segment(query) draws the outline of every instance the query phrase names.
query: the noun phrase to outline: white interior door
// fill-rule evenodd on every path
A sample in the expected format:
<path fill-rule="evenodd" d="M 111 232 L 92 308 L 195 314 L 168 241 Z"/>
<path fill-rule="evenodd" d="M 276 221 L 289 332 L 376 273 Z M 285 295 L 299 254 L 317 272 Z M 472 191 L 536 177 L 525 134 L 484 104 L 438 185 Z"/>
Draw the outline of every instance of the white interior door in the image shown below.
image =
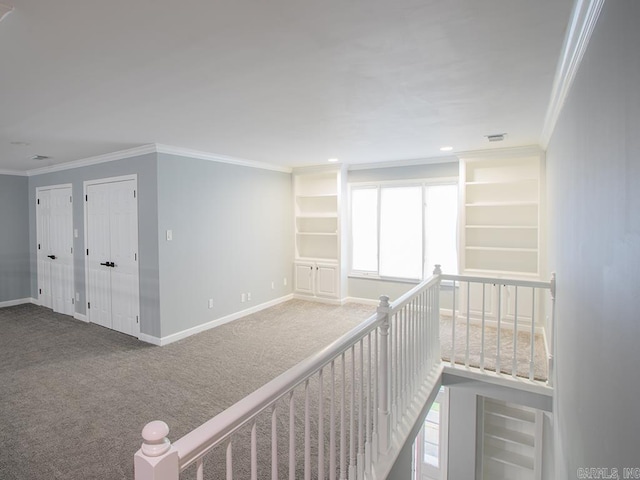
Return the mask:
<path fill-rule="evenodd" d="M 112 328 L 111 311 L 111 279 L 109 262 L 111 254 L 110 245 L 110 217 L 109 210 L 110 193 L 109 184 L 89 185 L 86 189 L 87 198 L 86 209 L 87 235 L 86 239 L 87 253 L 87 273 L 88 292 L 87 299 L 88 303 L 87 316 L 89 321 L 108 328 Z"/>
<path fill-rule="evenodd" d="M 74 314 L 73 234 L 72 188 L 68 186 L 55 186 L 37 190 L 36 210 L 37 238 L 38 296 L 41 305 L 52 309 L 56 312 L 70 315 Z"/>
<path fill-rule="evenodd" d="M 87 246 L 88 312 L 89 321 L 137 337 L 139 330 L 138 255 L 138 232 L 136 186 L 136 179 L 86 185 Z"/>
<path fill-rule="evenodd" d="M 54 311 L 70 315 L 74 314 L 73 255 L 73 228 L 72 205 L 72 192 L 70 188 L 51 189 L 51 206 L 50 210 L 51 216 L 50 229 L 51 251 L 54 258 L 50 258 L 51 266 L 51 283 L 52 307 Z"/>
<path fill-rule="evenodd" d="M 51 274 L 51 264 L 48 256 L 51 255 L 50 246 L 50 229 L 49 227 L 51 218 L 50 211 L 50 190 L 41 190 L 37 192 L 36 206 L 37 228 L 37 260 L 38 282 L 38 298 L 40 305 L 52 309 Z"/>

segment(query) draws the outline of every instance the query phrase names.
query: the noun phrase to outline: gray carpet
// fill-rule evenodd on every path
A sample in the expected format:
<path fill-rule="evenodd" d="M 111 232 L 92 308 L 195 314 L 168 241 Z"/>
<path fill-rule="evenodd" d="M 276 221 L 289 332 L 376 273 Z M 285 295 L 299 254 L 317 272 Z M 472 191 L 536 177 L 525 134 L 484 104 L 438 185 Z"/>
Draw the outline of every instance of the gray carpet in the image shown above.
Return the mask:
<path fill-rule="evenodd" d="M 171 427 L 170 438 L 175 440 L 348 331 L 375 311 L 374 307 L 352 304 L 341 307 L 298 301 L 291 301 L 164 347 L 149 346 L 131 337 L 90 324 L 86 324 L 31 304 L 0 309 L 0 434 L 0 478 L 5 480 L 72 479 L 131 479 L 133 475 L 133 453 L 140 447 L 140 431 L 149 420 L 162 419 Z M 238 461 L 244 464 L 243 453 L 237 453 Z M 283 414 L 281 421 L 288 425 L 288 418 Z"/>

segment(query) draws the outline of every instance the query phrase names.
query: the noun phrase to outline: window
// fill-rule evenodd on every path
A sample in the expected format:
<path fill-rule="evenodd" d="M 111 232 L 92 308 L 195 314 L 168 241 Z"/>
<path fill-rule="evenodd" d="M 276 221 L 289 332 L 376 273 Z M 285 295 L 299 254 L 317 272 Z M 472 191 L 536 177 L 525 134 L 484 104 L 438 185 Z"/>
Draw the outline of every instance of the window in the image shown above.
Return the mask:
<path fill-rule="evenodd" d="M 442 386 L 426 417 L 422 428 L 414 442 L 414 480 L 441 480 L 446 477 L 446 470 L 447 454 L 446 450 L 448 419 L 448 390 Z"/>
<path fill-rule="evenodd" d="M 457 184 L 403 184 L 352 185 L 351 192 L 351 273 L 389 278 L 420 280 L 431 275 L 434 264 L 441 264 L 444 272 L 457 273 Z"/>

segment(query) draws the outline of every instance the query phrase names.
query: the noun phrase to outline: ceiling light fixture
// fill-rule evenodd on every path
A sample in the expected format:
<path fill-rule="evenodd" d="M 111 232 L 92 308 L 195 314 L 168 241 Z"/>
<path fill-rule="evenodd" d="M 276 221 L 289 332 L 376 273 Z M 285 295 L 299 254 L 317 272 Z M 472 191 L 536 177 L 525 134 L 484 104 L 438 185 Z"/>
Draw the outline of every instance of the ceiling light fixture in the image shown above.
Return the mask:
<path fill-rule="evenodd" d="M 485 135 L 489 142 L 497 142 L 502 141 L 505 139 L 506 133 L 502 133 L 498 134 L 495 134 Z"/>
<path fill-rule="evenodd" d="M 0 3 L 0 21 L 2 21 L 8 14 L 12 12 L 14 8 L 11 6 L 4 4 Z"/>
<path fill-rule="evenodd" d="M 21 141 L 13 141 L 9 144 L 16 146 L 22 146 L 27 147 L 25 146 L 30 146 L 30 143 Z"/>
<path fill-rule="evenodd" d="M 338 162 L 338 158 L 330 158 L 329 157 L 328 162 L 334 163 Z"/>
<path fill-rule="evenodd" d="M 36 160 L 38 161 L 50 159 L 51 157 L 43 155 L 35 155 L 30 158 L 32 160 Z"/>
<path fill-rule="evenodd" d="M 453 147 L 451 146 L 444 146 L 440 148 L 440 151 L 444 152 L 448 152 L 453 150 Z"/>

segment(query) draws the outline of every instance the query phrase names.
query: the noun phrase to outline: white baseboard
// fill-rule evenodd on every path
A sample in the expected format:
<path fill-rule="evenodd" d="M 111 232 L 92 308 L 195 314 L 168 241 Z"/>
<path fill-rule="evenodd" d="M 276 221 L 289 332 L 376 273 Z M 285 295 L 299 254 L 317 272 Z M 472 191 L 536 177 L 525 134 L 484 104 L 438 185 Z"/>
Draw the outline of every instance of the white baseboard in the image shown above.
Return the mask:
<path fill-rule="evenodd" d="M 138 335 L 138 339 L 145 342 L 160 346 L 164 346 L 196 334 L 222 325 L 279 304 L 285 302 L 294 298 L 293 294 L 290 294 L 258 305 L 205 323 L 167 336 L 158 338 L 147 334 L 141 333 Z"/>
<path fill-rule="evenodd" d="M 90 323 L 89 322 L 87 315 L 75 312 L 73 316 L 76 319 L 82 321 L 86 323 Z"/>
<path fill-rule="evenodd" d="M 13 306 L 31 303 L 35 303 L 35 299 L 31 298 L 21 298 L 23 299 L 18 299 L 0 302 L 0 308 Z"/>

